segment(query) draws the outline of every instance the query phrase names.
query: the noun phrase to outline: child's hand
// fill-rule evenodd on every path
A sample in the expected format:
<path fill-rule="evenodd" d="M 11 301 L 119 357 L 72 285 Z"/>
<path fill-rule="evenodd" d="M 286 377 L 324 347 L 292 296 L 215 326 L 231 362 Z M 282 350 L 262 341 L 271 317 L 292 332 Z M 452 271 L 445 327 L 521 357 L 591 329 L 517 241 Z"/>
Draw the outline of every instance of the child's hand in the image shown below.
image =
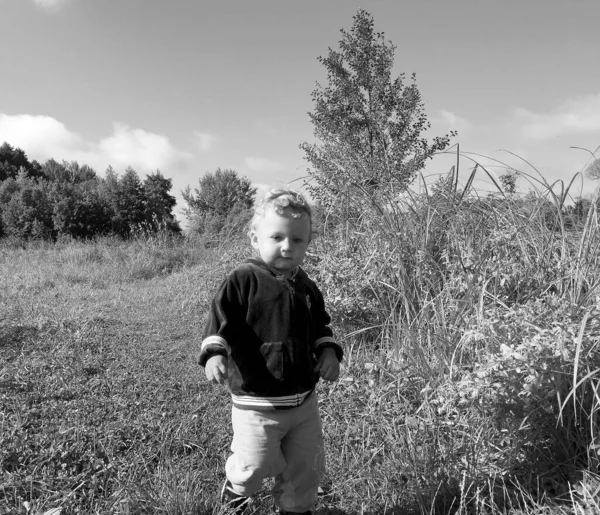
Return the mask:
<path fill-rule="evenodd" d="M 315 369 L 321 378 L 328 381 L 334 381 L 338 379 L 340 371 L 340 365 L 335 350 L 332 348 L 326 348 L 322 350 Z"/>
<path fill-rule="evenodd" d="M 215 355 L 209 359 L 206 363 L 205 368 L 205 373 L 208 380 L 213 383 L 217 383 L 222 385 L 225 383 L 228 376 L 228 362 L 227 358 L 221 355 Z"/>

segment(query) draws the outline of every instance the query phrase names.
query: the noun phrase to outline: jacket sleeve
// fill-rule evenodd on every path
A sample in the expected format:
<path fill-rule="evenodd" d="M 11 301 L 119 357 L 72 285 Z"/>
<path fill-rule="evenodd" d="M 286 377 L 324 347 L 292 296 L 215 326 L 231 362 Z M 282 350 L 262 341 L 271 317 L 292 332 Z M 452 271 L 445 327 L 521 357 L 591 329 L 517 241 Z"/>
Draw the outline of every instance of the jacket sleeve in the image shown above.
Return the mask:
<path fill-rule="evenodd" d="M 338 361 L 341 362 L 343 358 L 343 349 L 335 340 L 333 336 L 333 332 L 329 325 L 331 320 L 329 315 L 326 310 L 323 297 L 319 289 L 315 287 L 316 305 L 312 308 L 316 331 L 316 339 L 314 343 L 314 354 L 318 357 L 323 349 L 328 348 L 332 348 L 335 350 Z"/>
<path fill-rule="evenodd" d="M 204 368 L 208 359 L 216 355 L 221 355 L 227 358 L 230 353 L 231 345 L 235 342 L 234 329 L 236 326 L 236 319 L 238 319 L 243 308 L 239 288 L 235 280 L 233 275 L 229 275 L 223 282 L 218 289 L 212 301 L 207 321 L 203 331 L 200 355 L 197 362 Z"/>

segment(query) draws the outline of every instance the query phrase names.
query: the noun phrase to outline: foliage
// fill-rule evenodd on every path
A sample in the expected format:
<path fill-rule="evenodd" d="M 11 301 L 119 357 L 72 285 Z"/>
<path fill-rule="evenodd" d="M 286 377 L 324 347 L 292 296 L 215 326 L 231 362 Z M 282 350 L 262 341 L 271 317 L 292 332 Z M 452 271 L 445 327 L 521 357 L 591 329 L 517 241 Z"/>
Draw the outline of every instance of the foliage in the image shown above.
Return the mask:
<path fill-rule="evenodd" d="M 593 201 L 591 199 L 583 197 L 578 197 L 573 204 L 565 207 L 565 214 L 567 223 L 571 226 L 584 223 L 588 215 L 592 209 L 593 205 Z"/>
<path fill-rule="evenodd" d="M 176 203 L 175 199 L 169 192 L 172 186 L 172 181 L 164 177 L 159 170 L 152 174 L 148 175 L 143 183 L 136 172 L 132 167 L 128 167 L 121 178 L 109 166 L 103 186 L 103 193 L 110 203 L 113 213 L 111 221 L 112 232 L 125 237 L 130 236 L 134 230 L 142 229 L 147 232 L 156 232 L 160 227 L 176 233 L 180 232 L 179 226 L 172 213 L 174 207 Z"/>
<path fill-rule="evenodd" d="M 185 215 L 190 222 L 190 232 L 197 234 L 217 235 L 222 232 L 241 228 L 249 218 L 249 210 L 253 207 L 256 188 L 251 188 L 251 183 L 248 178 L 238 176 L 236 171 L 229 169 L 222 170 L 218 168 L 214 173 L 208 173 L 199 179 L 199 186 L 192 192 L 189 186 L 182 193 L 184 199 L 187 204 Z"/>
<path fill-rule="evenodd" d="M 97 176 L 94 170 L 90 167 L 86 165 L 80 166 L 76 161 L 59 163 L 53 159 L 49 159 L 41 167 L 44 177 L 48 182 L 62 184 L 79 184 L 97 180 Z"/>
<path fill-rule="evenodd" d="M 96 180 L 90 184 L 86 183 L 81 184 L 55 183 L 50 184 L 50 192 L 53 208 L 53 225 L 58 237 L 67 236 L 78 238 L 88 238 L 108 234 L 111 230 L 112 211 L 109 204 L 99 194 Z"/>
<path fill-rule="evenodd" d="M 236 171 L 229 169 L 223 170 L 219 168 L 213 173 L 208 173 L 199 179 L 199 187 L 194 189 L 195 196 L 188 187 L 184 193 L 184 198 L 188 204 L 188 211 L 202 213 L 210 213 L 221 216 L 225 216 L 237 205 L 248 208 L 253 206 L 253 197 L 256 192 L 256 188 L 252 188 L 250 180 L 244 177 L 239 177 Z"/>
<path fill-rule="evenodd" d="M 136 232 L 154 233 L 165 230 L 178 234 L 181 230 L 172 212 L 177 201 L 170 193 L 173 181 L 164 177 L 159 170 L 147 176 L 143 183 L 134 169 L 129 166 L 121 178 L 110 166 L 104 179 L 99 177 L 91 167 L 73 161 L 60 163 L 52 158 L 42 165 L 29 162 L 24 152 L 5 143 L 0 148 L 0 235 L 23 239 L 41 238 L 54 239 L 61 237 L 91 238 L 111 233 L 124 237 L 129 237 Z"/>
<path fill-rule="evenodd" d="M 159 169 L 154 173 L 147 175 L 143 183 L 143 188 L 145 200 L 144 218 L 146 226 L 149 226 L 156 232 L 161 224 L 166 226 L 168 230 L 176 233 L 180 233 L 180 228 L 172 212 L 176 204 L 176 198 L 169 193 L 172 188 L 172 180 L 163 176 Z"/>
<path fill-rule="evenodd" d="M 320 57 L 319 61 L 326 68 L 328 84 L 324 87 L 318 84 L 312 95 L 315 110 L 309 114 L 318 143 L 301 145 L 311 166 L 309 173 L 312 181 L 309 185 L 310 194 L 325 207 L 359 214 L 362 207 L 349 204 L 345 192 L 352 188 L 367 189 L 373 192 L 384 186 L 397 192 L 405 190 L 418 172 L 435 153 L 446 148 L 453 133 L 435 139 L 430 143 L 421 135 L 429 126 L 414 75 L 411 84 L 407 85 L 403 74 L 393 80 L 392 75 L 395 47 L 384 39 L 384 34 L 375 32 L 373 17 L 363 9 L 358 10 L 349 33 L 343 30 L 338 52 L 330 49 L 327 57 Z"/>
<path fill-rule="evenodd" d="M 143 191 L 142 184 L 136 172 L 132 167 L 128 167 L 123 175 L 119 180 L 117 186 L 113 191 L 111 202 L 114 212 L 112 223 L 113 227 L 113 232 L 122 236 L 128 236 L 132 228 L 143 222 L 145 218 L 144 207 L 144 203 L 142 195 Z"/>
<path fill-rule="evenodd" d="M 595 159 L 590 163 L 586 169 L 586 175 L 591 179 L 596 180 L 600 180 L 600 158 Z"/>
<path fill-rule="evenodd" d="M 7 235 L 23 239 L 48 238 L 52 233 L 52 207 L 50 203 L 47 188 L 46 182 L 39 183 L 27 175 L 23 168 L 17 175 L 16 180 L 10 182 L 7 188 L 3 189 L 3 193 L 7 194 L 13 188 L 13 192 L 7 203 L 3 206 L 1 215 L 3 230 Z"/>
<path fill-rule="evenodd" d="M 573 209 L 565 207 L 565 199 L 543 189 L 521 196 L 515 193 L 480 197 L 470 188 L 478 168 L 474 168 L 461 191 L 454 170 L 420 194 L 408 191 L 402 196 L 357 189 L 348 197 L 351 204 L 364 206 L 361 217 L 326 229 L 308 265 L 325 289 L 332 315 L 351 334 L 359 334 L 379 351 L 373 357 L 382 379 L 387 376 L 407 402 L 415 396 L 410 423 L 421 431 L 431 427 L 436 445 L 416 440 L 413 434 L 406 443 L 420 450 L 413 467 L 421 471 L 427 461 L 428 492 L 438 491 L 437 503 L 449 498 L 467 512 L 476 500 L 492 511 L 529 504 L 532 499 L 563 495 L 581 478 L 581 468 L 594 475 L 598 472 L 596 412 L 599 408 L 597 393 L 600 383 L 598 288 L 600 284 L 600 239 L 596 203 L 589 203 L 586 216 L 573 216 Z M 412 383 L 401 385 L 403 374 L 410 374 Z M 441 508 L 434 504 L 422 507 L 423 512 Z M 586 501 L 598 507 L 598 498 Z M 386 440 L 383 433 L 373 441 Z M 429 447 L 431 456 L 421 454 Z"/>
<path fill-rule="evenodd" d="M 12 147 L 8 142 L 4 142 L 0 147 L 0 182 L 10 178 L 15 178 L 21 169 L 25 170 L 26 174 L 31 177 L 36 178 L 45 176 L 40 166 L 36 161 L 30 162 L 22 149 Z"/>
<path fill-rule="evenodd" d="M 504 190 L 505 194 L 512 195 L 516 193 L 517 173 L 514 171 L 507 171 L 506 173 L 502 174 L 499 178 L 501 184 Z"/>
<path fill-rule="evenodd" d="M 225 217 L 211 212 L 194 214 L 189 220 L 187 231 L 187 238 L 194 240 L 202 240 L 208 246 L 214 246 L 229 239 L 236 239 L 247 232 L 248 226 L 253 214 L 252 208 L 245 208 L 240 204 L 236 204 L 232 209 Z"/>

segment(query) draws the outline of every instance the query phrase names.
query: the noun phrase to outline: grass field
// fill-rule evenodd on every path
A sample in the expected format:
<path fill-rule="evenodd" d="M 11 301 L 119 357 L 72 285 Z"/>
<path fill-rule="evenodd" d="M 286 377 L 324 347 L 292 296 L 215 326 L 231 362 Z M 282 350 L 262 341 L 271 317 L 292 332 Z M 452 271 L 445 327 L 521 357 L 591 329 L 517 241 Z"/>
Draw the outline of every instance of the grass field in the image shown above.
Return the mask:
<path fill-rule="evenodd" d="M 306 269 L 321 283 L 347 355 L 339 382 L 318 385 L 328 451 L 328 476 L 318 514 L 588 514 L 598 509 L 597 441 L 597 299 L 590 290 L 598 271 L 594 260 L 574 262 L 587 276 L 555 274 L 556 289 L 540 291 L 535 274 L 556 266 L 546 255 L 558 244 L 566 252 L 582 255 L 582 245 L 559 235 L 545 241 L 528 217 L 532 228 L 529 246 L 504 227 L 492 242 L 496 258 L 463 251 L 462 267 L 471 267 L 471 273 L 446 273 L 442 286 L 434 293 L 434 274 L 423 257 L 411 273 L 391 258 L 403 253 L 386 239 L 387 250 L 369 257 L 374 240 L 364 240 L 363 270 L 358 273 L 343 245 L 317 240 Z M 195 243 L 142 240 L 135 241 L 61 242 L 54 244 L 3 245 L 0 249 L 0 455 L 1 461 L 0 514 L 220 514 L 217 498 L 231 436 L 229 420 L 230 403 L 226 389 L 208 384 L 195 361 L 207 306 L 216 287 L 230 268 L 250 253 L 247 245 L 238 242 L 207 249 Z M 443 226 L 443 235 L 455 235 L 462 245 L 477 244 L 463 219 L 460 228 Z M 252 504 L 255 514 L 270 513 L 268 483 Z M 398 293 L 410 278 L 417 299 Z M 585 301 L 575 299 L 585 281 Z M 516 255 L 524 248 L 531 262 Z M 351 285 L 347 273 L 361 278 Z M 428 228 L 436 224 L 427 212 Z M 416 226 L 414 239 L 424 237 Z"/>

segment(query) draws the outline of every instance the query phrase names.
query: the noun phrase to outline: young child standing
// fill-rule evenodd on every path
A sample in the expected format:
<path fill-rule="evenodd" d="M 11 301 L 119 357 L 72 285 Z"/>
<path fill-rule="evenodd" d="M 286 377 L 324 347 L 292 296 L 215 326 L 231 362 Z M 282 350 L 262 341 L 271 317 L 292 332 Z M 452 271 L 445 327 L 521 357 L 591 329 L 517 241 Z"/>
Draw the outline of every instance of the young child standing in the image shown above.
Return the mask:
<path fill-rule="evenodd" d="M 232 396 L 232 418 L 233 432 L 232 453 L 226 463 L 226 479 L 220 499 L 236 514 L 242 514 L 250 496 L 259 490 L 265 477 L 276 477 L 272 495 L 280 514 L 297 513 L 311 514 L 325 465 L 324 444 L 315 388 L 319 378 L 334 382 L 339 377 L 339 364 L 343 356 L 342 348 L 335 342 L 321 292 L 300 266 L 312 236 L 311 208 L 301 194 L 292 190 L 277 189 L 270 191 L 256 207 L 250 230 L 251 244 L 259 255 L 234 269 L 220 286 L 213 300 L 208 321 L 204 331 L 199 362 L 210 382 L 228 385 Z"/>

